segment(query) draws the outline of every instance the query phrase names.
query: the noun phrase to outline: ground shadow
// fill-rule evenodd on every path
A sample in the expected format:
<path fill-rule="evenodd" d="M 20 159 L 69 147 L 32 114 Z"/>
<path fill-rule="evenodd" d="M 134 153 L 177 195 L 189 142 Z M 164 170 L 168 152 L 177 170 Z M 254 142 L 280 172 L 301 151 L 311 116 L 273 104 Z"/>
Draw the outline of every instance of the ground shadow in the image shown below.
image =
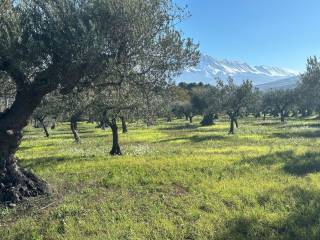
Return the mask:
<path fill-rule="evenodd" d="M 19 151 L 29 150 L 37 147 L 32 145 L 30 146 L 23 146 L 19 147 Z M 41 144 L 41 147 L 45 147 L 43 148 L 48 147 L 52 147 L 57 145 L 53 143 L 48 143 L 46 144 Z"/>
<path fill-rule="evenodd" d="M 285 124 L 286 123 L 283 123 L 279 121 L 275 122 L 258 122 L 253 124 L 253 125 L 258 126 L 281 126 Z"/>
<path fill-rule="evenodd" d="M 200 127 L 199 125 L 185 124 L 183 125 L 177 125 L 161 128 L 160 129 L 160 130 L 167 131 L 173 131 L 177 130 L 175 131 L 184 130 L 191 130 L 196 129 Z"/>
<path fill-rule="evenodd" d="M 22 166 L 29 169 L 44 168 L 48 168 L 56 166 L 58 164 L 62 163 L 75 161 L 78 162 L 84 161 L 88 161 L 91 158 L 88 156 L 84 157 L 78 156 L 74 156 L 72 157 L 45 157 L 33 158 L 30 160 L 26 161 L 22 161 L 20 162 L 24 165 Z"/>
<path fill-rule="evenodd" d="M 289 174 L 302 177 L 308 174 L 313 173 L 320 172 L 320 152 L 307 152 L 304 154 L 298 155 L 291 151 L 286 151 L 284 152 L 279 152 L 258 157 L 249 159 L 245 159 L 235 164 L 238 165 L 246 164 L 259 165 L 270 165 L 279 164 L 279 163 L 283 164 L 282 169 L 285 172 Z"/>
<path fill-rule="evenodd" d="M 197 143 L 205 141 L 211 141 L 222 140 L 226 138 L 223 136 L 211 135 L 209 136 L 194 136 L 190 137 L 191 142 Z"/>
<path fill-rule="evenodd" d="M 174 142 L 177 141 L 188 141 L 193 143 L 197 143 L 207 141 L 213 141 L 222 140 L 226 138 L 223 136 L 212 135 L 208 136 L 200 136 L 196 135 L 194 136 L 187 136 L 175 138 L 167 139 L 158 141 L 158 143 Z"/>
<path fill-rule="evenodd" d="M 276 220 L 265 218 L 262 216 L 245 214 L 237 217 L 226 222 L 227 227 L 225 232 L 218 234 L 217 239 L 245 239 L 249 240 L 260 239 L 285 239 L 289 240 L 293 239 L 306 240 L 320 239 L 320 230 L 319 226 L 320 220 L 320 192 L 313 190 L 307 190 L 303 188 L 294 186 L 296 187 L 289 187 L 283 190 L 268 191 L 262 195 L 258 196 L 258 201 L 263 200 L 259 203 L 261 207 L 270 212 L 279 211 L 283 211 L 282 207 L 277 205 L 277 201 L 273 199 L 278 199 L 280 196 L 287 201 L 288 213 L 285 218 L 275 219 Z"/>
<path fill-rule="evenodd" d="M 320 154 L 315 152 L 308 152 L 303 155 L 299 155 L 299 156 L 293 154 L 289 155 L 285 164 L 283 168 L 284 171 L 291 174 L 299 176 L 303 176 L 312 173 L 320 172 Z"/>
<path fill-rule="evenodd" d="M 108 134 L 100 135 L 102 134 L 97 135 L 99 134 L 93 136 L 91 135 L 81 135 L 81 132 L 79 133 L 80 139 L 93 138 L 94 139 L 101 138 L 105 138 L 109 136 L 111 136 L 111 134 L 107 135 Z"/>
<path fill-rule="evenodd" d="M 281 126 L 278 128 L 320 128 L 320 123 L 310 123 L 308 124 L 297 124 L 289 125 Z"/>
<path fill-rule="evenodd" d="M 68 132 L 70 133 L 58 134 L 53 134 L 47 139 L 58 139 L 67 140 L 74 139 L 72 132 Z M 94 135 L 79 131 L 78 133 L 80 138 L 80 139 L 91 138 L 95 139 L 98 138 L 103 138 L 107 136 L 108 136 L 106 131 L 106 134 L 96 134 Z"/>
<path fill-rule="evenodd" d="M 320 138 L 320 130 L 315 131 L 311 131 L 309 130 L 307 131 L 303 131 L 287 133 L 275 133 L 271 135 L 274 137 L 286 139 L 295 138 Z"/>

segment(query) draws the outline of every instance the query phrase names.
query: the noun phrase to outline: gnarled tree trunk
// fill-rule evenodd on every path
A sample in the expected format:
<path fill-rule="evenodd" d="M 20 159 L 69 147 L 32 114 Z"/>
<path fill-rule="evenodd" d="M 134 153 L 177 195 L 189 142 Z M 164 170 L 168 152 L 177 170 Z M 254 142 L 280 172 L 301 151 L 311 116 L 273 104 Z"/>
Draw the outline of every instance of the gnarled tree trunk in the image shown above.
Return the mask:
<path fill-rule="evenodd" d="M 122 155 L 122 154 L 119 143 L 118 128 L 115 117 L 108 124 L 112 130 L 113 142 L 112 148 L 110 152 L 111 155 Z"/>
<path fill-rule="evenodd" d="M 128 131 L 128 130 L 125 119 L 122 115 L 122 117 L 120 117 L 122 125 L 122 129 L 123 133 L 127 133 Z"/>
<path fill-rule="evenodd" d="M 22 129 L 26 126 L 31 115 L 42 99 L 42 95 L 33 93 L 32 89 L 28 88 L 21 92 L 21 90 L 17 92 L 15 101 L 9 110 L 2 114 L 0 114 L 0 202 L 19 202 L 28 197 L 34 197 L 48 192 L 48 188 L 47 184 L 32 173 L 20 167 L 17 162 L 15 154 L 20 144 L 22 137 Z"/>

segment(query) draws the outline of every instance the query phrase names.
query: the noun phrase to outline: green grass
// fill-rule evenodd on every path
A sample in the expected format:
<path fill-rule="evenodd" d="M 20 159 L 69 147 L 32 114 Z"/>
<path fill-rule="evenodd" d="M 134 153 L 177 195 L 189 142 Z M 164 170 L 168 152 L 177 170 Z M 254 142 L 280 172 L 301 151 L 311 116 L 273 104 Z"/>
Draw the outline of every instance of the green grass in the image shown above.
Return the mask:
<path fill-rule="evenodd" d="M 81 144 L 75 144 L 67 124 L 60 124 L 47 140 L 40 129 L 28 128 L 18 155 L 23 166 L 31 169 L 50 184 L 53 192 L 52 196 L 33 199 L 13 209 L 4 207 L 0 208 L 0 239 L 65 239 L 244 239 L 320 239 L 320 123 L 315 120 L 290 120 L 284 125 L 275 120 L 264 121 L 252 119 L 242 119 L 236 135 L 228 135 L 228 122 L 220 121 L 213 127 L 201 127 L 196 123 L 191 125 L 181 120 L 148 128 L 142 125 L 129 124 L 129 133 L 119 135 L 124 155 L 120 157 L 112 157 L 108 155 L 111 145 L 111 130 L 103 131 L 95 128 L 93 124 L 80 123 Z"/>

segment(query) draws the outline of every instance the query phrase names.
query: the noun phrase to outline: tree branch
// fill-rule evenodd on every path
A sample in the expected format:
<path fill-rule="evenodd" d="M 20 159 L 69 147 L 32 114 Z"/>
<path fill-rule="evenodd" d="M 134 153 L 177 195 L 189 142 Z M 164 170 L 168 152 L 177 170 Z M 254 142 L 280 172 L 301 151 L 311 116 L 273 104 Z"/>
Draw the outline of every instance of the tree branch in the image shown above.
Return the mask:
<path fill-rule="evenodd" d="M 16 84 L 18 91 L 21 87 L 22 89 L 28 81 L 27 82 L 27 77 L 22 73 L 18 67 L 14 65 L 10 59 L 4 59 L 0 60 L 0 71 L 6 72 L 12 79 Z"/>

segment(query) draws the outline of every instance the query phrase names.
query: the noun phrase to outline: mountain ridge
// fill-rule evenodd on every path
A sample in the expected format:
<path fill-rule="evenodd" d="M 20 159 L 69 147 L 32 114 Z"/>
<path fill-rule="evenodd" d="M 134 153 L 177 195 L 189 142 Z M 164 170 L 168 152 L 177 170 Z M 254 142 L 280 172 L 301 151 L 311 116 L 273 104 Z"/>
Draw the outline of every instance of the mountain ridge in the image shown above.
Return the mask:
<path fill-rule="evenodd" d="M 299 80 L 299 76 L 295 76 L 297 77 L 293 77 L 282 79 L 276 81 L 254 86 L 257 87 L 260 91 L 265 92 L 274 90 L 287 89 L 294 89 L 297 85 Z"/>
<path fill-rule="evenodd" d="M 215 79 L 220 79 L 224 81 L 231 77 L 234 79 L 236 84 L 240 84 L 244 80 L 248 79 L 252 81 L 254 85 L 258 86 L 279 80 L 298 76 L 300 72 L 285 68 L 275 67 L 263 65 L 259 66 L 252 66 L 246 63 L 241 61 L 227 60 L 226 59 L 220 60 L 214 58 L 208 55 L 204 54 L 201 55 L 199 64 L 197 66 L 188 68 L 183 71 L 181 75 L 176 78 L 176 82 L 185 82 L 189 83 L 194 82 L 202 82 L 206 84 L 215 84 Z"/>

